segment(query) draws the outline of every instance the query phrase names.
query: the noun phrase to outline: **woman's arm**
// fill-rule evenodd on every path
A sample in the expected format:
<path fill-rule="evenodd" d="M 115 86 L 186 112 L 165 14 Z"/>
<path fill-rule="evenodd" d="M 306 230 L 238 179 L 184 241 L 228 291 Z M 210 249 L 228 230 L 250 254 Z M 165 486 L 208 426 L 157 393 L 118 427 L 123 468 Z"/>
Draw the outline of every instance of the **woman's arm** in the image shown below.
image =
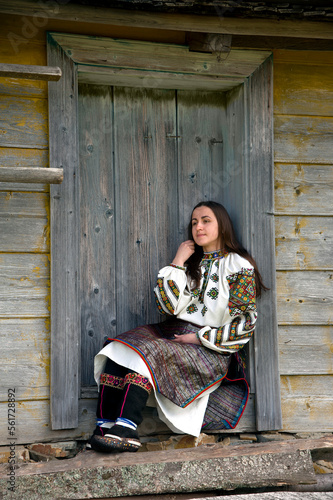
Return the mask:
<path fill-rule="evenodd" d="M 186 270 L 184 264 L 187 260 L 194 252 L 194 242 L 191 240 L 187 240 L 180 245 L 174 258 L 171 265 L 167 266 L 160 270 L 154 290 L 157 306 L 161 314 L 173 315 L 177 314 L 178 309 L 191 300 L 190 296 L 185 296 L 184 294 L 187 282 Z"/>
<path fill-rule="evenodd" d="M 228 306 L 229 308 L 228 321 L 224 324 L 217 328 L 212 328 L 208 326 L 204 327 L 198 332 L 202 345 L 214 350 L 221 352 L 236 352 L 246 344 L 250 339 L 255 329 L 257 317 L 255 291 L 255 284 L 254 269 L 243 269 L 239 272 L 235 273 L 227 277 L 229 288 L 229 299 Z"/>

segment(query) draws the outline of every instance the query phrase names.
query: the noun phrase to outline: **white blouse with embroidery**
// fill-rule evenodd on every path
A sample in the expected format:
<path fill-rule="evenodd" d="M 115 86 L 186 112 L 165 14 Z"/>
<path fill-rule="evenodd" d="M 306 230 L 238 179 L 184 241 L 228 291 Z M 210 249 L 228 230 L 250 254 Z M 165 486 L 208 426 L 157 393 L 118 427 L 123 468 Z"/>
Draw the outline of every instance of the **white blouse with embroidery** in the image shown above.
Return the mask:
<path fill-rule="evenodd" d="M 172 315 L 201 327 L 198 333 L 202 345 L 215 351 L 232 353 L 236 352 L 248 342 L 254 331 L 257 317 L 255 295 L 255 279 L 254 268 L 247 260 L 235 253 L 228 253 L 221 251 L 204 254 L 200 264 L 201 272 L 200 287 L 192 289 L 191 280 L 186 274 L 186 269 L 175 265 L 169 265 L 160 270 L 157 280 L 157 284 L 154 290 L 159 310 L 162 314 Z"/>

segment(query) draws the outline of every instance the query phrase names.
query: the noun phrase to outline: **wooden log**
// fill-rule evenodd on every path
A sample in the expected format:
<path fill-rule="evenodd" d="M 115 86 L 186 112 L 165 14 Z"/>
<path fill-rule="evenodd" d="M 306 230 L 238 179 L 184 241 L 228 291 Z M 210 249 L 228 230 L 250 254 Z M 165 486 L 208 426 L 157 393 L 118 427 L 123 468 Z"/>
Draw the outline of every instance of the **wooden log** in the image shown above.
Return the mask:
<path fill-rule="evenodd" d="M 0 63 L 0 77 L 10 77 L 22 79 L 40 80 L 49 81 L 58 81 L 61 77 L 61 70 L 59 67 L 43 66 L 28 65 L 12 64 L 6 64 Z"/>
<path fill-rule="evenodd" d="M 59 184 L 63 181 L 63 177 L 64 173 L 62 168 L 45 168 L 33 167 L 29 168 L 23 167 L 0 167 L 0 182 L 36 183 L 40 183 Z"/>
<path fill-rule="evenodd" d="M 64 498 L 82 498 L 82 493 L 94 497 L 116 497 L 137 495 L 220 490 L 244 487 L 274 487 L 292 484 L 315 484 L 316 480 L 310 450 L 328 448 L 332 447 L 332 438 L 327 437 L 322 439 L 295 440 L 291 441 L 229 447 L 224 447 L 218 444 L 211 446 L 204 445 L 196 448 L 132 454 L 126 453 L 113 455 L 96 453 L 92 451 L 86 451 L 69 460 L 53 461 L 36 464 L 25 464 L 16 470 L 15 481 L 15 493 L 11 493 L 11 499 L 29 497 L 31 492 L 40 496 L 48 490 L 52 481 L 52 496 Z M 1 486 L 5 487 L 7 481 L 7 469 L 1 473 Z"/>
<path fill-rule="evenodd" d="M 296 20 L 263 19 L 255 18 L 248 19 L 214 16 L 202 16 L 186 14 L 150 12 L 116 9 L 79 5 L 68 3 L 64 5 L 58 3 L 55 7 L 46 3 L 40 6 L 33 0 L 16 0 L 10 3 L 5 0 L 0 0 L 0 12 L 22 16 L 40 15 L 46 19 L 53 19 L 70 20 L 74 22 L 85 22 L 101 24 L 109 24 L 115 26 L 132 26 L 145 28 L 182 31 L 250 35 L 274 36 L 285 37 L 299 37 L 321 39 L 333 39 L 333 34 L 330 23 L 312 21 Z"/>
<path fill-rule="evenodd" d="M 30 148 L 28 149 L 12 147 L 13 148 L 0 148 L 0 169 L 4 167 L 11 168 L 15 167 L 28 168 L 46 168 L 49 166 L 48 149 L 34 149 Z M 44 184 L 35 183 L 31 184 L 23 183 L 13 183 L 5 182 L 0 184 L 0 191 L 33 192 L 45 192 L 49 193 L 49 184 L 44 183 Z"/>

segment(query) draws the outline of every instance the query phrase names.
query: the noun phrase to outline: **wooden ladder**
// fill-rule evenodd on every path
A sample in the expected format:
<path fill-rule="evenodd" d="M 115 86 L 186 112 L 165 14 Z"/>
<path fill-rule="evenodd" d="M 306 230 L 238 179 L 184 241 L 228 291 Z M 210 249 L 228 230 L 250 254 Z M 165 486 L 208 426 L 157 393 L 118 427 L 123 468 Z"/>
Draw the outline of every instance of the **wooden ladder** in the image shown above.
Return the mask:
<path fill-rule="evenodd" d="M 0 182 L 34 183 L 60 184 L 63 179 L 63 168 L 26 167 L 0 167 Z M 0 77 L 8 77 L 21 79 L 25 79 L 49 81 L 58 81 L 61 77 L 62 73 L 59 67 L 29 65 L 9 64 L 4 64 L 0 63 Z"/>

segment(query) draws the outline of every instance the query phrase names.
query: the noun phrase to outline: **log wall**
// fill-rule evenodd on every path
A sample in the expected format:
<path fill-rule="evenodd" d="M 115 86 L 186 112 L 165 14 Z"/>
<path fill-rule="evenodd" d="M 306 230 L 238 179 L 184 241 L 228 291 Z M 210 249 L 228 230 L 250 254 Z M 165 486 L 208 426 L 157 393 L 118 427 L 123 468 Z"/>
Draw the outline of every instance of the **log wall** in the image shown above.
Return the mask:
<path fill-rule="evenodd" d="M 275 207 L 281 379 L 284 426 L 285 431 L 333 430 L 328 417 L 333 414 L 332 353 L 332 199 L 333 167 L 331 154 L 333 110 L 332 54 L 299 52 L 276 51 L 274 55 L 275 73 L 274 85 L 275 115 Z M 80 426 L 77 430 L 51 431 L 49 424 L 50 300 L 49 245 L 49 186 L 37 184 L 0 184 L 0 330 L 2 349 L 0 372 L 0 444 L 7 445 L 7 390 L 16 387 L 17 405 L 17 443 L 88 437 L 92 425 L 93 401 L 82 399 L 80 405 Z M 0 78 L 0 167 L 48 167 L 47 82 Z M 41 28 L 25 17 L 1 16 L 0 57 L 2 63 L 46 65 L 46 30 L 119 37 L 182 43 L 185 37 L 183 32 L 120 28 L 85 24 L 61 23 L 50 20 Z M 253 412 L 252 401 L 248 411 Z"/>
<path fill-rule="evenodd" d="M 333 309 L 332 305 L 333 299 L 333 163 L 332 159 L 333 127 L 333 82 L 332 78 L 333 60 L 331 52 L 319 52 L 274 51 L 274 76 L 275 218 L 277 270 L 277 290 L 280 356 L 281 392 L 284 429 L 288 431 L 307 431 L 332 430 L 333 398 Z"/>

